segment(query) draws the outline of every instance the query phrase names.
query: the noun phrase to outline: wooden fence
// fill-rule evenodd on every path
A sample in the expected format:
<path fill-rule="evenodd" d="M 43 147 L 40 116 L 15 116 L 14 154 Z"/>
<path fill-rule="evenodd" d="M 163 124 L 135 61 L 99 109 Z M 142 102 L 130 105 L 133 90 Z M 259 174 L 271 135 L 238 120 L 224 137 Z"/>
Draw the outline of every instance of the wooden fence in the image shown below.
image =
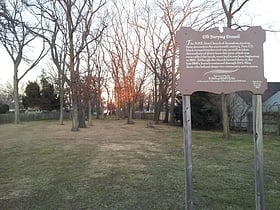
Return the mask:
<path fill-rule="evenodd" d="M 133 116 L 135 119 L 142 119 L 153 120 L 154 118 L 154 113 L 150 112 L 135 112 Z"/>
<path fill-rule="evenodd" d="M 28 121 L 47 120 L 58 120 L 59 118 L 60 113 L 58 112 L 27 112 L 23 113 L 20 113 L 20 120 L 21 122 Z M 7 114 L 0 114 L 0 124 L 9 123 L 13 123 L 14 121 L 14 113 L 9 113 Z M 64 112 L 64 119 L 69 119 L 71 114 L 70 112 Z"/>
<path fill-rule="evenodd" d="M 133 116 L 136 119 L 143 119 L 150 120 L 154 120 L 154 112 L 135 112 Z M 162 121 L 164 120 L 165 116 L 165 112 L 160 112 L 159 120 Z M 170 112 L 169 114 L 169 120 L 170 118 Z"/>
<path fill-rule="evenodd" d="M 267 134 L 280 135 L 280 113 L 278 112 L 264 112 L 263 115 L 263 130 L 265 134 Z M 20 113 L 20 121 L 22 122 L 26 121 L 53 120 L 58 120 L 59 118 L 59 112 L 27 112 L 25 113 Z M 0 124 L 9 123 L 13 123 L 14 121 L 14 113 L 9 113 L 7 114 L 0 114 Z M 155 113 L 151 113 L 137 112 L 139 113 L 134 113 L 134 117 L 137 119 L 142 119 L 153 120 L 154 114 Z M 248 132 L 252 132 L 253 124 L 253 117 L 251 112 L 249 112 L 247 116 L 247 130 Z M 70 119 L 71 117 L 71 113 L 69 112 L 64 112 L 64 119 Z M 163 117 L 165 113 L 161 113 L 161 117 Z"/>
<path fill-rule="evenodd" d="M 280 113 L 278 112 L 264 112 L 263 115 L 263 132 L 266 134 L 280 135 Z M 249 112 L 247 116 L 248 121 L 247 126 L 247 128 L 248 132 L 252 132 L 253 124 L 253 117 L 252 112 Z"/>

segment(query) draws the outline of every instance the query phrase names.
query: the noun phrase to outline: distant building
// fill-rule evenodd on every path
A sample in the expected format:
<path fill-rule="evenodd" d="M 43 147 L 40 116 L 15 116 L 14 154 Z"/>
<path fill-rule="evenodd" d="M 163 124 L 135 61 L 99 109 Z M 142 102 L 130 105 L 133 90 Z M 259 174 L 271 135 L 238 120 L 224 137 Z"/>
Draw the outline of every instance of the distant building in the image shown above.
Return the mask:
<path fill-rule="evenodd" d="M 247 128 L 248 120 L 247 118 L 248 112 L 252 112 L 252 93 L 248 91 L 242 91 L 230 94 L 230 123 L 231 127 L 245 129 Z M 268 82 L 268 88 L 265 92 L 262 97 L 263 107 L 263 113 L 274 112 L 280 112 L 280 82 Z"/>

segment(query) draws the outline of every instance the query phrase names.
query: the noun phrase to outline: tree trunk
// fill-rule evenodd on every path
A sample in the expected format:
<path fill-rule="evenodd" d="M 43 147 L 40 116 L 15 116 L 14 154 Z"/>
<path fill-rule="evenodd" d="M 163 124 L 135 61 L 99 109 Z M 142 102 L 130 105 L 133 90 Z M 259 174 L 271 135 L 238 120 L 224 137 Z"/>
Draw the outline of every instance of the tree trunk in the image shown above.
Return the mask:
<path fill-rule="evenodd" d="M 14 111 L 15 115 L 14 115 L 15 117 L 14 122 L 15 124 L 19 124 L 20 120 L 20 116 L 19 111 L 20 107 L 19 104 L 19 100 L 18 85 L 18 81 L 19 83 L 17 76 L 17 67 L 15 64 L 14 69 L 14 82 L 13 80 L 14 84 L 14 99 L 15 113 Z"/>
<path fill-rule="evenodd" d="M 79 130 L 78 115 L 78 110 L 77 97 L 73 95 L 73 92 L 72 94 L 72 127 L 71 131 L 77 131 Z"/>
<path fill-rule="evenodd" d="M 60 106 L 59 120 L 59 124 L 62 125 L 63 125 L 63 112 L 64 114 L 63 105 L 63 98 L 61 99 L 60 97 L 59 101 L 60 100 L 59 104 L 60 103 L 59 107 Z"/>
<path fill-rule="evenodd" d="M 63 125 L 63 122 L 64 118 L 63 120 L 64 109 L 63 111 L 64 107 L 64 83 L 62 79 L 63 78 L 59 78 L 59 84 L 60 82 L 59 86 L 60 90 L 59 91 L 60 107 L 60 111 L 59 124 L 62 125 Z M 61 77 L 63 77 L 62 75 Z"/>
<path fill-rule="evenodd" d="M 63 111 L 64 107 L 64 101 L 63 94 L 62 96 L 60 92 L 60 113 L 59 120 L 59 124 L 62 125 L 64 124 L 63 119 L 64 121 L 64 109 Z"/>
<path fill-rule="evenodd" d="M 222 111 L 223 127 L 223 138 L 229 140 L 231 137 L 229 125 L 228 111 L 227 104 L 227 95 L 225 94 L 221 94 Z"/>
<path fill-rule="evenodd" d="M 92 123 L 92 108 L 91 97 L 89 97 L 88 106 L 88 125 L 90 126 L 94 125 Z"/>
<path fill-rule="evenodd" d="M 156 124 L 158 124 L 160 115 L 160 111 L 159 104 L 158 102 L 154 102 L 154 120 Z"/>
<path fill-rule="evenodd" d="M 169 124 L 174 125 L 175 123 L 174 115 L 175 99 L 175 83 L 174 85 L 174 90 L 173 90 L 172 91 L 171 96 L 170 111 L 169 109 L 170 117 Z M 173 88 L 172 86 L 172 90 Z"/>
<path fill-rule="evenodd" d="M 103 118 L 102 114 L 103 110 L 102 111 L 101 103 L 102 99 L 100 98 L 102 98 L 100 92 L 102 91 L 100 90 L 99 89 L 96 95 L 96 107 L 97 115 L 97 119 L 101 119 Z"/>
<path fill-rule="evenodd" d="M 72 101 L 72 127 L 71 131 L 78 131 L 79 129 L 79 125 L 78 114 L 79 116 L 78 109 L 78 100 L 79 102 L 78 92 L 77 79 L 74 71 L 72 71 L 71 74 L 71 83 Z M 71 61 L 70 66 L 72 63 Z"/>
<path fill-rule="evenodd" d="M 155 104 L 155 111 L 154 120 L 157 125 L 159 122 L 160 115 L 163 105 L 163 100 L 161 100 Z"/>
<path fill-rule="evenodd" d="M 158 106 L 155 106 L 154 117 L 155 124 L 158 124 L 159 122 L 160 112 L 160 108 L 159 110 Z"/>
<path fill-rule="evenodd" d="M 129 101 L 127 107 L 128 114 L 127 118 L 128 116 L 127 120 L 127 124 L 133 124 L 134 123 L 132 119 L 133 112 L 131 111 L 133 110 L 132 107 L 132 103 L 133 102 Z"/>
<path fill-rule="evenodd" d="M 119 120 L 120 118 L 120 108 L 117 108 L 116 111 L 116 119 Z"/>
<path fill-rule="evenodd" d="M 156 124 L 158 124 L 160 112 L 159 113 L 158 101 L 158 97 L 157 82 L 157 78 L 155 73 L 154 80 L 154 91 L 153 96 L 154 112 L 154 120 Z"/>
<path fill-rule="evenodd" d="M 169 107 L 168 100 L 167 98 L 165 105 L 165 114 L 164 123 L 168 123 L 169 121 Z"/>
<path fill-rule="evenodd" d="M 100 119 L 104 119 L 104 108 L 102 102 L 100 105 Z M 108 109 L 107 112 L 108 114 Z M 111 112 L 111 114 L 112 114 L 112 113 Z"/>
<path fill-rule="evenodd" d="M 175 124 L 174 115 L 175 100 L 176 92 L 176 61 L 176 42 L 174 36 L 174 34 L 171 35 L 173 35 L 172 38 L 174 44 L 173 48 L 172 59 L 172 73 L 171 78 L 172 76 L 171 98 L 170 111 L 169 109 L 170 115 L 170 119 L 169 123 L 172 125 L 174 125 Z"/>
<path fill-rule="evenodd" d="M 86 127 L 85 117 L 85 113 L 84 109 L 80 96 L 77 98 L 79 99 L 78 102 L 78 114 L 79 128 L 86 128 L 87 126 Z"/>

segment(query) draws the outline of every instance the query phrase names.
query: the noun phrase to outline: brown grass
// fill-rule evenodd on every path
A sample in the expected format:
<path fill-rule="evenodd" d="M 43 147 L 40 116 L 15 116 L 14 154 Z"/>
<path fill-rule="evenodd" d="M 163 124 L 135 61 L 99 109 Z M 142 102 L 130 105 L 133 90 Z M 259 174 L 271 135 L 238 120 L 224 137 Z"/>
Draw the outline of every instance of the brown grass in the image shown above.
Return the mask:
<path fill-rule="evenodd" d="M 0 125 L 0 209 L 106 209 L 184 209 L 184 190 L 183 135 L 182 128 L 165 125 L 156 125 L 152 128 L 147 128 L 147 122 L 139 120 L 134 124 L 128 125 L 125 120 L 94 120 L 94 125 L 76 132 L 71 132 L 71 122 L 66 120 L 65 125 L 59 125 L 54 121 L 37 121 L 14 125 L 10 124 Z M 195 209 L 254 209 L 254 180 L 252 136 L 247 134 L 233 134 L 232 141 L 224 141 L 220 132 L 193 131 L 193 173 L 194 199 Z M 265 136 L 264 147 L 264 164 L 266 200 L 267 209 L 277 209 L 279 205 L 280 168 L 279 161 L 280 138 L 273 136 Z"/>

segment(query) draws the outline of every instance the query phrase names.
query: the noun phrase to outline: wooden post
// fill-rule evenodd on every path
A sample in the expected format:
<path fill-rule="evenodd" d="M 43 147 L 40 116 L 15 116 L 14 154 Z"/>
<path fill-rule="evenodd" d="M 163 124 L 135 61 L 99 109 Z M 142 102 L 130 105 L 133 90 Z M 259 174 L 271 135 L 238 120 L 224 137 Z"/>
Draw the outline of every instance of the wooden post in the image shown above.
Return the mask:
<path fill-rule="evenodd" d="M 264 196 L 263 165 L 263 132 L 262 111 L 262 95 L 253 95 L 253 102 L 252 100 L 253 108 L 253 128 L 254 150 L 254 154 L 255 176 L 255 209 L 258 210 L 264 210 L 265 208 Z"/>
<path fill-rule="evenodd" d="M 193 210 L 193 200 L 192 179 L 192 141 L 191 120 L 191 113 L 190 96 L 185 96 L 184 94 L 183 99 L 183 121 L 184 141 L 184 149 L 185 169 L 185 206 L 186 210 Z"/>

